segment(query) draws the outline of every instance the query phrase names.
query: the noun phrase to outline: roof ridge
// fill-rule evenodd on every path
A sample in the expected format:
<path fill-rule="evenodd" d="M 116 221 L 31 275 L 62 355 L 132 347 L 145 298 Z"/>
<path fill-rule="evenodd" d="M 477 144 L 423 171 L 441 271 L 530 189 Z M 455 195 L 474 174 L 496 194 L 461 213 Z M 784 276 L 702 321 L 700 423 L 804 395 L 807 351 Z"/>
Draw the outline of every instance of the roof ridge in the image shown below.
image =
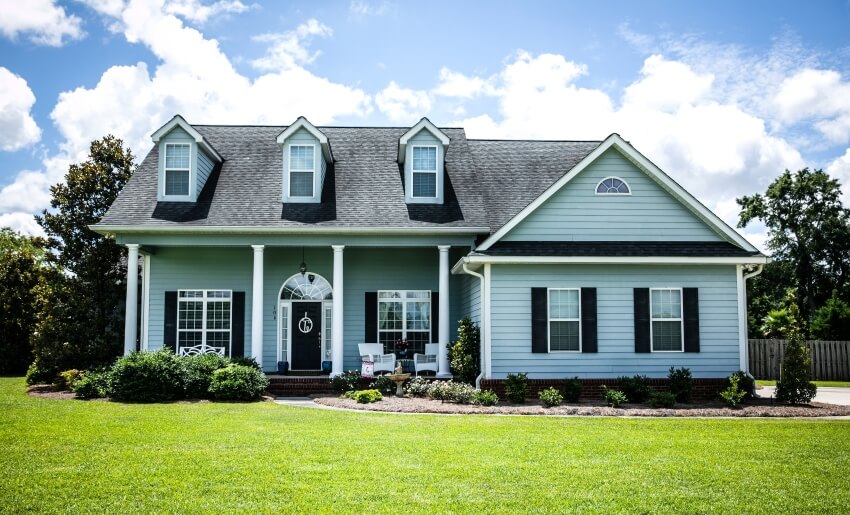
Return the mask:
<path fill-rule="evenodd" d="M 255 124 L 190 124 L 194 127 L 217 127 L 246 128 L 252 127 L 267 128 L 285 128 L 291 125 L 277 125 Z M 399 126 L 370 126 L 336 125 L 320 125 L 316 128 L 347 129 L 392 129 L 407 130 L 411 127 Z M 440 130 L 465 130 L 464 127 L 438 127 Z"/>
<path fill-rule="evenodd" d="M 521 139 L 499 138 L 467 138 L 467 141 L 496 142 L 532 142 L 537 143 L 541 142 L 546 143 L 593 143 L 600 144 L 603 140 L 565 140 L 543 139 Z"/>

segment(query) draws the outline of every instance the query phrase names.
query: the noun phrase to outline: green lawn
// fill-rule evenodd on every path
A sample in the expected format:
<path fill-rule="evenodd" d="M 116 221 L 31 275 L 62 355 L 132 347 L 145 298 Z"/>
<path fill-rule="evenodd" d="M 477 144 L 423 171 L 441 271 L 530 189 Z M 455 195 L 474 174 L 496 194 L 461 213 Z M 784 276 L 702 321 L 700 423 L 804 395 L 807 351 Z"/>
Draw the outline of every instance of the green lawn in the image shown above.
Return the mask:
<path fill-rule="evenodd" d="M 850 382 L 846 381 L 813 381 L 817 386 L 822 387 L 846 387 L 850 388 Z M 776 380 L 756 380 L 757 385 L 762 386 L 776 386 Z"/>
<path fill-rule="evenodd" d="M 0 508 L 4 512 L 226 512 L 243 511 L 514 512 L 519 511 L 828 513 L 846 512 L 850 502 L 846 472 L 850 467 L 850 421 L 554 418 L 479 416 L 400 415 L 340 412 L 285 407 L 271 403 L 239 404 L 213 403 L 150 405 L 35 399 L 25 396 L 22 379 L 0 378 Z"/>

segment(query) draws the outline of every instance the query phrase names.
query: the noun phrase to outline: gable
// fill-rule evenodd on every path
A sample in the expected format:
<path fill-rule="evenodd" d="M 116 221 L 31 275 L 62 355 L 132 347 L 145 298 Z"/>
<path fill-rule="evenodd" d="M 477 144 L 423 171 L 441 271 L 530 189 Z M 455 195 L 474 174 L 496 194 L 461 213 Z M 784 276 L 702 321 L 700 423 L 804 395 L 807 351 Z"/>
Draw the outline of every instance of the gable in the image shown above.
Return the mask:
<path fill-rule="evenodd" d="M 503 236 L 501 241 L 725 241 L 722 237 L 618 150 L 611 146 Z M 596 186 L 602 180 L 611 176 L 623 179 L 631 189 L 631 195 L 596 195 Z"/>

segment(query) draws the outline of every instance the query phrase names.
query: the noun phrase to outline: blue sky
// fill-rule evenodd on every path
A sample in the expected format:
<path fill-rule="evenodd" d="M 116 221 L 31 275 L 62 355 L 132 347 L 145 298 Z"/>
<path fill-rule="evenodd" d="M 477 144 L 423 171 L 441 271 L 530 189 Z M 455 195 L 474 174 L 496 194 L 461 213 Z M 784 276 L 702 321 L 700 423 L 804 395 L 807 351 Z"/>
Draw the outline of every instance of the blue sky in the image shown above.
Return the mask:
<path fill-rule="evenodd" d="M 89 0 L 81 2 L 0 0 L 0 49 L 0 224 L 37 234 L 31 215 L 49 204 L 48 185 L 60 181 L 69 163 L 84 159 L 88 142 L 110 132 L 124 138 L 140 159 L 150 147 L 149 134 L 178 111 L 192 123 L 288 124 L 301 114 L 317 124 L 358 125 L 409 125 L 425 115 L 440 125 L 464 126 L 471 138 L 599 139 L 618 131 L 730 223 L 736 222 L 735 197 L 760 191 L 784 168 L 823 167 L 845 183 L 850 177 L 850 1 L 788 2 L 421 2 L 363 1 L 319 2 L 252 2 L 248 0 L 167 0 L 155 1 Z M 746 234 L 759 245 L 765 236 L 757 226 Z"/>

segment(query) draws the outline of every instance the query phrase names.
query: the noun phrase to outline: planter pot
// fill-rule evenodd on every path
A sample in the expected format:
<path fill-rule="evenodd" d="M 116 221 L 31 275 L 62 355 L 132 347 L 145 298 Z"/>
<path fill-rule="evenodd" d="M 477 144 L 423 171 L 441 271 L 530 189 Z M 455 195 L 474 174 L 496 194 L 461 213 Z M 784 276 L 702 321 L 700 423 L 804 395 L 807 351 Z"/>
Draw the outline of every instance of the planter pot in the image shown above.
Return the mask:
<path fill-rule="evenodd" d="M 284 374 L 288 373 L 289 367 L 289 363 L 286 361 L 279 361 L 277 364 L 278 373 L 283 374 Z"/>
<path fill-rule="evenodd" d="M 322 372 L 325 373 L 329 374 L 332 370 L 332 362 L 330 361 L 322 361 L 321 368 Z"/>

